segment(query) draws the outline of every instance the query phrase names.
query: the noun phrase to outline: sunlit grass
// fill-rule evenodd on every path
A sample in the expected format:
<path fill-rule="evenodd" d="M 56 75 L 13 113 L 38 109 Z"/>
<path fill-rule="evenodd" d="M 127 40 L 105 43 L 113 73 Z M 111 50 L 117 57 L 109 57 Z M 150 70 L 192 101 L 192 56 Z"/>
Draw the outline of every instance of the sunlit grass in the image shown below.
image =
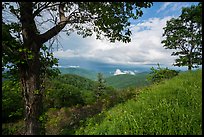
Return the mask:
<path fill-rule="evenodd" d="M 119 134 L 142 135 L 193 135 L 202 134 L 202 70 L 196 70 L 198 71 L 187 72 L 179 75 L 170 80 L 167 80 L 157 85 L 157 84 L 144 88 L 141 92 L 137 99 L 133 99 L 128 101 L 123 104 L 120 104 L 113 108 L 109 110 L 99 114 L 94 117 L 90 118 L 82 124 L 82 126 L 74 133 L 79 134 L 99 135 L 97 134 L 106 135 L 117 135 Z"/>

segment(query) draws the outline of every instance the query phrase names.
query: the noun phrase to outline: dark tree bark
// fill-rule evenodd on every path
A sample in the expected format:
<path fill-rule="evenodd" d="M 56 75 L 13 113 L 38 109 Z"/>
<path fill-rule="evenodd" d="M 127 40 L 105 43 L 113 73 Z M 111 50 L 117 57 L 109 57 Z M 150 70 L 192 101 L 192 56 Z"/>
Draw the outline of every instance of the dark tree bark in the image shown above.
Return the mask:
<path fill-rule="evenodd" d="M 39 116 L 41 115 L 43 107 L 42 104 L 42 93 L 40 85 L 41 81 L 40 80 L 40 63 L 39 54 L 40 48 L 42 44 L 38 41 L 37 28 L 35 24 L 34 18 L 32 15 L 33 10 L 32 9 L 32 3 L 26 2 L 21 2 L 19 3 L 20 7 L 21 21 L 22 26 L 23 44 L 22 46 L 30 51 L 31 51 L 32 55 L 33 55 L 33 59 L 29 59 L 28 60 L 26 52 L 21 54 L 21 59 L 23 59 L 27 61 L 23 64 L 19 65 L 19 70 L 21 82 L 25 104 L 26 116 L 25 120 L 26 128 L 26 135 L 39 135 L 41 130 L 41 126 L 39 120 Z"/>
<path fill-rule="evenodd" d="M 39 121 L 39 118 L 42 113 L 43 106 L 42 105 L 42 92 L 40 88 L 40 84 L 39 69 L 39 59 L 34 59 L 36 60 L 30 63 L 33 63 L 28 66 L 30 67 L 26 67 L 24 66 L 20 67 L 21 81 L 23 92 L 25 104 L 26 116 L 25 120 L 26 128 L 26 135 L 39 135 L 42 127 Z"/>
<path fill-rule="evenodd" d="M 56 35 L 64 28 L 68 21 L 68 20 L 69 19 L 64 16 L 64 10 L 63 12 L 64 5 L 59 5 L 60 21 L 58 24 L 43 34 L 39 35 L 35 22 L 34 17 L 35 17 L 33 13 L 33 3 L 31 2 L 19 2 L 20 10 L 20 15 L 21 15 L 20 19 L 22 26 L 23 45 L 22 46 L 30 51 L 31 51 L 32 55 L 33 55 L 33 59 L 28 59 L 27 57 L 27 53 L 22 53 L 21 55 L 21 59 L 23 60 L 27 59 L 25 63 L 18 66 L 20 75 L 21 84 L 23 92 L 23 95 L 25 103 L 25 108 L 26 112 L 25 113 L 26 117 L 25 119 L 26 131 L 25 135 L 34 135 L 45 134 L 42 132 L 43 128 L 40 122 L 39 123 L 39 118 L 42 113 L 43 110 L 42 99 L 43 92 L 41 88 L 42 79 L 40 73 L 41 64 L 40 59 L 40 49 L 44 43 Z"/>
<path fill-rule="evenodd" d="M 193 55 L 192 57 L 193 52 L 192 52 L 195 47 L 193 46 L 195 45 L 192 45 L 189 52 L 188 65 L 188 70 L 192 71 L 190 70 L 192 70 L 193 63 L 192 59 L 193 61 Z"/>

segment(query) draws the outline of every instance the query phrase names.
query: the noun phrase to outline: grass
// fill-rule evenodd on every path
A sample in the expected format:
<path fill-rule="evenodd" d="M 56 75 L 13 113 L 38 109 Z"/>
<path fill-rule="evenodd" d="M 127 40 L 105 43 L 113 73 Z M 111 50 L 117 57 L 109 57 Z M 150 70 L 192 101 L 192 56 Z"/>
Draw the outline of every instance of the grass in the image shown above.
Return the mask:
<path fill-rule="evenodd" d="M 107 111 L 105 111 L 81 123 L 81 127 L 76 130 L 75 134 L 84 135 L 123 135 L 127 134 L 132 135 L 201 135 L 202 133 L 202 70 L 198 70 L 196 71 L 188 72 L 180 74 L 172 79 L 164 81 L 162 83 L 153 85 L 142 89 L 138 97 L 118 105 Z"/>

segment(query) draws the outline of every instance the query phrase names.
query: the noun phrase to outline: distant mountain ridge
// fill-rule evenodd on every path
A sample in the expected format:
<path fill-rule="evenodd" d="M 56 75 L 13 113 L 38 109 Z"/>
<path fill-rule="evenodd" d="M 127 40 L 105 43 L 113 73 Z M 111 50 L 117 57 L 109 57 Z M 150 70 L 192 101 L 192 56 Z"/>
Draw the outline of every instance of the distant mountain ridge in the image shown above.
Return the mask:
<path fill-rule="evenodd" d="M 61 74 L 73 74 L 81 76 L 92 80 L 96 80 L 97 78 L 97 72 L 93 71 L 86 70 L 86 69 L 79 68 L 75 68 L 69 67 L 71 68 L 57 68 L 60 70 Z"/>

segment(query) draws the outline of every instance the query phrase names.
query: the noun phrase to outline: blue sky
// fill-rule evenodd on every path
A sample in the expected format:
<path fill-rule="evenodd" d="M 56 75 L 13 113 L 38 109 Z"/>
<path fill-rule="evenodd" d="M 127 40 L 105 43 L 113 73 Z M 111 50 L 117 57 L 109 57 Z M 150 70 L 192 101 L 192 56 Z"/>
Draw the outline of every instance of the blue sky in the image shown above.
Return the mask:
<path fill-rule="evenodd" d="M 133 65 L 158 64 L 157 63 L 163 64 L 165 66 L 172 66 L 176 57 L 171 56 L 172 50 L 167 50 L 163 48 L 161 43 L 163 31 L 163 27 L 165 27 L 167 21 L 174 17 L 178 17 L 181 13 L 182 6 L 183 7 L 199 4 L 196 2 L 154 2 L 152 7 L 150 8 L 143 9 L 143 16 L 138 19 L 131 22 L 132 37 L 131 35 L 132 41 L 129 43 L 124 43 L 120 42 L 110 43 L 106 40 L 96 40 L 94 35 L 90 37 L 83 38 L 75 33 L 73 33 L 69 36 L 64 35 L 66 34 L 61 33 L 61 38 L 59 39 L 62 46 L 59 50 L 54 52 L 54 56 L 61 60 L 59 65 L 66 64 L 65 61 L 69 65 L 73 66 L 75 65 L 80 66 L 80 61 L 77 65 L 78 60 L 89 62 L 98 62 L 110 64 Z"/>

